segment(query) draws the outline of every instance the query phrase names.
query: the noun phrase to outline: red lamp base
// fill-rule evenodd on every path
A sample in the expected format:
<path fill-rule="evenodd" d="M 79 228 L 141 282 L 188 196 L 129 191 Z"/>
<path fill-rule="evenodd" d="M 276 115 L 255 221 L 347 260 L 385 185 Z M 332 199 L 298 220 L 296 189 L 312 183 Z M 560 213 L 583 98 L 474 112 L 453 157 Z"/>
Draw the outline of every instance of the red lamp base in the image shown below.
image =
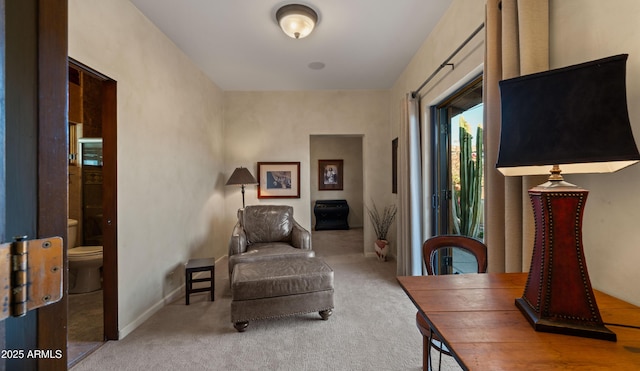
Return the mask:
<path fill-rule="evenodd" d="M 617 341 L 616 334 L 607 328 L 602 324 L 597 325 L 590 323 L 580 323 L 572 321 L 558 321 L 549 319 L 541 318 L 534 308 L 530 306 L 528 302 L 523 297 L 515 300 L 516 305 L 521 311 L 536 331 L 554 333 L 612 341 Z"/>
<path fill-rule="evenodd" d="M 588 191 L 562 181 L 550 181 L 540 186 L 532 188 L 529 193 L 533 208 L 535 224 L 535 241 L 530 269 L 523 296 L 516 300 L 515 304 L 529 321 L 536 331 L 555 333 L 613 341 L 617 341 L 616 334 L 604 326 L 592 289 L 585 260 L 582 242 L 582 217 Z"/>

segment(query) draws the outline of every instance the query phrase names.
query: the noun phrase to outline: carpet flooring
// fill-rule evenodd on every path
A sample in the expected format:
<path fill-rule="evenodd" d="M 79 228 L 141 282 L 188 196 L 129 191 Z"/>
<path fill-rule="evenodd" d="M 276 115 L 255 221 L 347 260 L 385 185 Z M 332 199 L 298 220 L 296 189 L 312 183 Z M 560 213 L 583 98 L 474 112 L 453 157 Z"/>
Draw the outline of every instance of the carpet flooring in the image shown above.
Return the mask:
<path fill-rule="evenodd" d="M 346 231 L 313 231 L 313 246 L 317 256 L 321 257 L 334 269 L 335 309 L 328 321 L 322 321 L 317 313 L 267 320 L 250 322 L 246 332 L 238 333 L 230 322 L 230 293 L 226 259 L 219 261 L 216 271 L 215 301 L 211 302 L 207 293 L 190 296 L 191 305 L 185 306 L 183 297 L 167 305 L 122 340 L 108 342 L 72 368 L 76 371 L 113 369 L 118 370 L 296 370 L 420 370 L 422 363 L 422 339 L 415 325 L 415 307 L 404 293 L 395 279 L 396 261 L 379 262 L 375 257 L 364 257 L 362 229 L 353 229 Z M 452 359 L 444 358 L 443 370 L 455 370 L 460 369 Z"/>

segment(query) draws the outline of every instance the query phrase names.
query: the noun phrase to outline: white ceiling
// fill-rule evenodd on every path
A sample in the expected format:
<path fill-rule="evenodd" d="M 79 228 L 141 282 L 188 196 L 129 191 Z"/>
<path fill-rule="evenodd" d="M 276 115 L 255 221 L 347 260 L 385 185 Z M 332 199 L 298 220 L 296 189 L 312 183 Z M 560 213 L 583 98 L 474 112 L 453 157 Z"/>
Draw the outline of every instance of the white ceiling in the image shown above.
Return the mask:
<path fill-rule="evenodd" d="M 281 90 L 387 89 L 391 87 L 453 0 L 320 0 L 300 1 L 262 0 L 130 0 L 133 4 L 175 43 L 202 70 L 223 90 L 248 91 Z M 301 40 L 290 39 L 279 28 L 275 19 L 277 8 L 290 3 L 301 3 L 312 7 L 319 14 L 319 22 L 311 35 Z M 326 66 L 320 70 L 310 68 L 309 63 L 322 62 Z M 432 71 L 424 71 L 427 76 Z"/>

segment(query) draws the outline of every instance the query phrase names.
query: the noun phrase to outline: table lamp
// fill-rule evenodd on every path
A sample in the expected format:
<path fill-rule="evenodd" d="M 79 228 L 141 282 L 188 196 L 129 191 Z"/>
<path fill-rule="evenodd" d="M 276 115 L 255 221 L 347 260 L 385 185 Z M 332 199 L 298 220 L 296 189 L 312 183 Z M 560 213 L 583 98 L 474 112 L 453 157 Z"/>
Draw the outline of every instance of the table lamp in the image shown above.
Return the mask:
<path fill-rule="evenodd" d="M 231 176 L 225 185 L 241 185 L 242 198 L 243 204 L 243 209 L 245 206 L 245 185 L 259 184 L 247 168 L 240 167 L 235 169 Z"/>
<path fill-rule="evenodd" d="M 582 217 L 588 191 L 563 181 L 561 173 L 592 173 L 615 172 L 640 160 L 628 117 L 625 80 L 626 54 L 571 66 L 500 81 L 502 119 L 499 152 L 496 167 L 506 176 L 534 175 L 551 173 L 548 182 L 529 190 L 535 220 L 535 239 L 527 282 L 522 296 L 514 302 L 536 330 L 605 340 L 616 341 L 616 334 L 604 326 L 590 282 L 582 244 Z"/>

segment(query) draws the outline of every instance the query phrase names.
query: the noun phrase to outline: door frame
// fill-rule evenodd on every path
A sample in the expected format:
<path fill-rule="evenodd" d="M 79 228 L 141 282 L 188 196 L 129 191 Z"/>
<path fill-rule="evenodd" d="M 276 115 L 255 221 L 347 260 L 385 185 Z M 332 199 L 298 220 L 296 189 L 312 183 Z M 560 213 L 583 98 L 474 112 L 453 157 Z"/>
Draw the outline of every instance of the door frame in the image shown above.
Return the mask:
<path fill-rule="evenodd" d="M 446 234 L 452 233 L 451 218 L 451 209 L 450 205 L 453 195 L 451 188 L 452 177 L 451 168 L 451 137 L 456 134 L 451 132 L 451 128 L 450 117 L 454 115 L 451 108 L 451 104 L 461 97 L 478 88 L 482 89 L 483 74 L 480 74 L 466 83 L 452 94 L 436 105 L 431 107 L 432 127 L 432 150 L 431 154 L 434 159 L 431 171 L 433 192 L 432 197 L 432 229 L 435 235 Z"/>
<path fill-rule="evenodd" d="M 37 65 L 37 145 L 37 183 L 36 230 L 37 238 L 60 236 L 67 241 L 67 227 L 68 199 L 67 195 L 68 137 L 68 4 L 67 0 L 33 0 L 36 5 L 32 14 L 24 15 L 31 18 L 37 23 L 37 44 L 35 57 Z M 23 338 L 28 343 L 36 343 L 38 349 L 63 350 L 60 358 L 37 359 L 37 368 L 49 370 L 67 370 L 67 355 L 68 273 L 67 251 L 63 248 L 63 298 L 58 302 L 38 309 L 34 315 L 29 315 L 18 320 L 24 322 L 22 333 L 7 335 Z M 0 83 L 0 104 L 2 108 L 0 116 L 0 149 L 4 155 L 6 149 L 6 118 L 4 114 L 5 96 L 4 71 L 6 55 L 5 40 L 6 0 L 0 0 Z M 112 327 L 104 329 L 108 338 L 118 339 L 117 322 L 117 285 L 112 285 L 113 281 L 117 282 L 117 272 L 113 271 L 106 285 L 116 289 L 109 294 L 116 298 L 115 309 L 111 308 L 105 314 Z M 0 211 L 6 214 L 6 165 L 0 160 Z M 5 344 L 7 334 L 3 321 L 0 325 L 1 345 Z M 110 104 L 106 114 L 115 119 L 115 104 Z M 113 152 L 105 155 L 115 157 L 115 128 L 109 140 L 114 143 Z M 6 240 L 6 230 L 3 222 L 0 226 L 0 237 Z M 111 235 L 116 236 L 117 221 L 113 218 Z M 115 85 L 106 84 L 112 92 L 109 96 L 115 98 Z M 115 214 L 114 201 L 108 210 Z M 108 259 L 118 260 L 113 253 Z M 7 365 L 3 362 L 0 369 L 4 369 Z M 115 201 L 115 192 L 110 196 Z M 28 330 L 35 325 L 35 331 Z M 110 170 L 115 175 L 115 167 Z M 25 365 L 32 365 L 25 360 Z"/>
<path fill-rule="evenodd" d="M 67 101 L 67 62 L 66 57 L 68 53 L 68 0 L 38 0 L 38 108 L 38 200 L 37 231 L 38 237 L 61 236 L 66 239 L 68 202 L 67 193 L 68 130 Z M 59 359 L 38 359 L 38 369 L 67 370 L 66 345 L 68 300 L 66 296 L 68 287 L 68 277 L 64 276 L 64 296 L 60 302 L 38 309 L 37 342 L 39 349 L 64 349 L 64 356 Z M 68 271 L 66 251 L 63 252 L 64 272 Z"/>
<path fill-rule="evenodd" d="M 70 65 L 86 74 L 89 74 L 102 82 L 102 101 L 101 108 L 102 114 L 103 164 L 103 224 L 102 228 L 103 234 L 103 302 L 104 324 L 104 340 L 119 340 L 118 319 L 118 287 L 117 264 L 117 138 L 117 82 L 109 77 L 74 59 L 69 56 L 68 61 Z"/>

